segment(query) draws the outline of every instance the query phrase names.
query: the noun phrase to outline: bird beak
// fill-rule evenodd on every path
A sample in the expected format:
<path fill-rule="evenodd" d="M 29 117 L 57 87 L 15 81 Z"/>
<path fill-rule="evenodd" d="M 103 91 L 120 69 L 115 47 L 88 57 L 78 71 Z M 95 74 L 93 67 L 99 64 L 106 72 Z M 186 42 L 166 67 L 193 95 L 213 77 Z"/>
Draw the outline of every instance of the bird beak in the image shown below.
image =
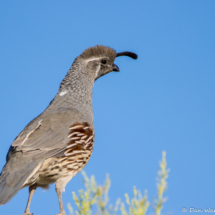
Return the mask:
<path fill-rule="evenodd" d="M 118 71 L 120 71 L 117 65 L 113 64 L 112 67 L 112 71 L 120 72 Z"/>

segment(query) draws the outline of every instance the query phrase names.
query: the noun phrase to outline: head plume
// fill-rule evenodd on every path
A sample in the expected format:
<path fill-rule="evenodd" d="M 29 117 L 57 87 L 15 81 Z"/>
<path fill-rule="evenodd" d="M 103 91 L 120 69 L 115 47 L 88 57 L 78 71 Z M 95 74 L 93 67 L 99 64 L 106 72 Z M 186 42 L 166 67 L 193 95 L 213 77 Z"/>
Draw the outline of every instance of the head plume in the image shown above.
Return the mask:
<path fill-rule="evenodd" d="M 122 56 L 126 56 L 130 57 L 134 59 L 137 59 L 138 58 L 137 54 L 136 54 L 132 52 L 125 51 L 125 52 L 116 53 L 116 57 Z"/>

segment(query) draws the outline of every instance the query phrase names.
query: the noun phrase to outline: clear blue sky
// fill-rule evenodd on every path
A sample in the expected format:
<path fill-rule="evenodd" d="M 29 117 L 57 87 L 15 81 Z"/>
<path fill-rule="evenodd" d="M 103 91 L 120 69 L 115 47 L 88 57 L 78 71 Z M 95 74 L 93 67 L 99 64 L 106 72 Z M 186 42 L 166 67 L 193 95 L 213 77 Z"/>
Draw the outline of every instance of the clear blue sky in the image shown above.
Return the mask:
<path fill-rule="evenodd" d="M 168 181 L 169 187 L 166 195 L 169 199 L 165 204 L 163 212 L 172 212 L 172 214 L 182 214 L 181 209 L 185 207 L 194 207 L 199 208 L 210 207 L 215 209 L 215 95 L 215 0 L 204 1 L 200 0 L 160 1 L 131 1 L 127 0 L 119 1 L 94 0 L 90 1 L 53 0 L 39 1 L 16 1 L 9 0 L 0 2 L 0 136 L 0 169 L 5 163 L 5 157 L 11 143 L 26 124 L 44 110 L 57 92 L 60 83 L 66 74 L 76 56 L 88 47 L 100 44 L 112 47 L 117 51 L 134 51 L 140 56 L 137 61 L 125 57 L 117 58 L 115 62 L 122 72 L 109 74 L 96 81 L 93 92 L 93 104 L 96 135 L 95 146 L 92 157 L 85 169 L 88 175 L 94 174 L 99 183 L 103 183 L 106 173 L 109 173 L 112 181 L 110 193 L 110 202 L 114 203 L 118 196 L 124 200 L 124 192 L 132 193 L 132 188 L 135 184 L 142 192 L 147 188 L 150 201 L 156 196 L 156 177 L 162 150 L 166 150 L 168 166 L 171 170 Z M 59 213 L 57 196 L 53 185 L 49 191 L 37 190 L 32 201 L 31 210 L 36 215 L 49 215 Z M 28 189 L 23 189 L 7 204 L 0 207 L 0 214 L 13 215 L 22 214 L 25 208 L 28 196 Z M 79 173 L 67 186 L 63 198 L 65 209 L 68 202 L 73 202 L 71 192 L 83 188 L 82 177 Z"/>

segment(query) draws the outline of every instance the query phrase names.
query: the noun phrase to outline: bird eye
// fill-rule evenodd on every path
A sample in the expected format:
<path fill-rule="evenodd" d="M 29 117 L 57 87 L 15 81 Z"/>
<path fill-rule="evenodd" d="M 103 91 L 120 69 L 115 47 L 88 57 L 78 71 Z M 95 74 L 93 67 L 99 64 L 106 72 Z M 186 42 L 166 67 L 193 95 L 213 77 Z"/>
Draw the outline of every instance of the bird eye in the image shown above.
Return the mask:
<path fill-rule="evenodd" d="M 108 62 L 105 60 L 101 60 L 102 65 L 103 64 L 106 64 Z"/>

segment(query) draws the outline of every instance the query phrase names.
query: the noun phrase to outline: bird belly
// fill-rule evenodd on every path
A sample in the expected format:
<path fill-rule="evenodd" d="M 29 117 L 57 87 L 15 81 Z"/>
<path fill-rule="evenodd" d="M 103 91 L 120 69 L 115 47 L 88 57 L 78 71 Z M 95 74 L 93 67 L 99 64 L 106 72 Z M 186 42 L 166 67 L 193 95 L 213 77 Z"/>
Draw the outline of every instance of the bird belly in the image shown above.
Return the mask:
<path fill-rule="evenodd" d="M 48 185 L 54 183 L 60 178 L 69 177 L 67 176 L 72 175 L 74 176 L 80 171 L 84 168 L 87 163 L 88 162 L 91 155 L 91 152 L 74 156 L 66 156 L 54 158 L 50 158 L 46 159 L 42 166 L 40 170 L 26 182 L 24 187 L 34 185 L 34 184 L 38 186 L 46 189 Z"/>

